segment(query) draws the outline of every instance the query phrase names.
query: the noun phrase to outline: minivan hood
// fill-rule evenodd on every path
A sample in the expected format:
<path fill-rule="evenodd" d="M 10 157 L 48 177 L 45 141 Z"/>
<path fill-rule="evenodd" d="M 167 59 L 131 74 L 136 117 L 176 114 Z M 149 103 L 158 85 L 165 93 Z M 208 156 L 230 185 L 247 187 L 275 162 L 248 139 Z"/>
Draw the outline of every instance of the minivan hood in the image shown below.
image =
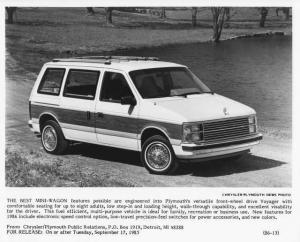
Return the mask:
<path fill-rule="evenodd" d="M 182 119 L 188 122 L 203 121 L 208 120 L 228 118 L 248 115 L 255 114 L 255 111 L 251 108 L 245 105 L 233 100 L 217 94 L 210 94 L 206 94 L 192 95 L 185 97 L 175 97 L 156 99 L 151 99 L 157 106 L 167 110 L 182 117 Z"/>

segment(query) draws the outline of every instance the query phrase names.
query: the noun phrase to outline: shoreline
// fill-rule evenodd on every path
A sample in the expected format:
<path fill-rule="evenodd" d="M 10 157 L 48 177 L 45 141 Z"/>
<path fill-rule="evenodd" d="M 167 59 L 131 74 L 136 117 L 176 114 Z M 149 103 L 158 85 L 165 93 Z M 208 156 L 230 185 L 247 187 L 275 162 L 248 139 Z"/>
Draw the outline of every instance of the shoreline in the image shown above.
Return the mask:
<path fill-rule="evenodd" d="M 58 53 L 65 54 L 67 54 L 72 56 L 77 54 L 78 55 L 94 53 L 98 53 L 101 55 L 103 55 L 120 51 L 128 51 L 133 49 L 136 50 L 147 48 L 147 49 L 154 48 L 160 48 L 170 46 L 176 46 L 192 44 L 204 44 L 209 43 L 216 44 L 218 43 L 214 43 L 211 39 L 202 39 L 204 40 L 186 41 L 179 42 L 171 43 L 173 42 L 156 44 L 155 43 L 135 46 L 135 45 L 130 46 L 126 47 L 117 47 L 110 49 L 100 51 L 84 50 L 79 49 L 76 51 L 70 50 L 66 50 Z M 245 34 L 234 35 L 232 36 L 226 32 L 225 35 L 229 35 L 223 39 L 221 35 L 221 38 L 219 42 L 220 43 L 226 41 L 236 40 L 238 39 L 261 38 L 277 36 L 292 36 L 292 31 L 269 30 L 265 30 L 267 31 L 261 31 L 253 32 L 249 31 L 249 33 Z"/>
<path fill-rule="evenodd" d="M 202 44 L 209 43 L 216 44 L 207 36 L 202 36 L 202 39 L 198 40 L 191 38 L 191 40 L 184 40 L 177 42 L 163 42 L 156 43 L 153 41 L 146 44 L 125 44 L 125 47 L 117 46 L 119 45 L 109 47 L 103 46 L 87 46 L 84 48 L 79 46 L 77 49 L 67 49 L 63 47 L 60 49 L 51 48 L 53 43 L 47 45 L 47 43 L 35 43 L 35 47 L 31 43 L 29 44 L 25 42 L 33 42 L 31 40 L 23 42 L 29 52 L 38 53 L 44 55 L 56 55 L 64 57 L 77 55 L 80 56 L 85 55 L 89 55 L 95 53 L 100 55 L 104 55 L 120 51 L 127 51 L 133 49 L 135 50 L 147 48 L 155 48 L 180 45 L 193 44 Z M 234 35 L 226 32 L 221 37 L 220 42 L 235 40 L 240 39 L 257 38 L 261 38 L 277 36 L 292 36 L 292 31 L 273 30 L 259 31 L 253 31 L 252 32 L 250 28 L 249 31 L 243 30 L 241 34 Z M 16 47 L 20 44 L 11 44 L 9 37 L 6 37 L 6 51 L 10 52 L 11 47 Z"/>
<path fill-rule="evenodd" d="M 105 50 L 101 52 L 96 52 L 104 55 L 120 51 L 126 51 L 144 49 L 156 48 L 160 48 L 164 47 L 191 44 L 203 44 L 210 43 L 214 44 L 215 43 L 211 40 L 201 40 L 203 41 L 187 42 L 173 43 L 169 43 L 158 45 L 148 45 L 135 47 L 135 46 L 128 47 L 122 48 L 117 48 L 113 50 Z M 221 42 L 235 40 L 239 39 L 260 38 L 270 37 L 277 36 L 292 36 L 292 32 L 286 31 L 274 31 L 270 30 L 268 31 L 260 32 L 256 32 L 247 34 L 243 34 L 230 37 L 226 38 L 220 39 L 219 43 Z M 91 52 L 85 52 L 88 53 L 93 53 Z"/>
<path fill-rule="evenodd" d="M 211 40 L 212 29 L 202 29 L 190 30 L 166 31 L 168 34 L 158 36 L 157 32 L 148 34 L 150 36 L 154 35 L 150 40 L 143 36 L 137 41 L 133 41 L 134 37 L 142 34 L 144 30 L 138 30 L 131 33 L 124 33 L 120 34 L 128 37 L 125 40 L 113 38 L 119 29 L 107 29 L 110 31 L 104 42 L 95 42 L 94 39 L 83 37 L 83 33 L 75 33 L 76 36 L 85 38 L 78 40 L 74 40 L 73 34 L 67 33 L 66 39 L 60 40 L 62 42 L 57 44 L 57 40 L 51 39 L 44 41 L 46 36 L 44 36 L 45 31 L 39 36 L 36 31 L 29 35 L 22 33 L 20 26 L 6 26 L 6 51 L 10 53 L 17 63 L 26 70 L 32 72 L 37 73 L 43 64 L 55 58 L 62 58 L 87 55 L 111 55 L 119 51 L 124 51 L 141 49 L 146 48 L 154 48 L 180 45 L 195 44 L 203 44 L 208 43 L 215 44 Z M 246 38 L 266 38 L 277 35 L 292 36 L 292 31 L 291 27 L 278 27 L 263 30 L 257 28 L 253 29 L 234 29 L 224 28 L 220 42 Z M 169 37 L 173 36 L 181 36 L 180 40 Z M 103 27 L 99 29 L 100 34 L 104 32 Z M 57 36 L 61 35 L 61 30 L 57 32 Z M 81 43 L 86 39 L 85 46 Z M 181 37 L 184 32 L 186 36 Z M 25 57 L 26 62 L 23 61 Z"/>

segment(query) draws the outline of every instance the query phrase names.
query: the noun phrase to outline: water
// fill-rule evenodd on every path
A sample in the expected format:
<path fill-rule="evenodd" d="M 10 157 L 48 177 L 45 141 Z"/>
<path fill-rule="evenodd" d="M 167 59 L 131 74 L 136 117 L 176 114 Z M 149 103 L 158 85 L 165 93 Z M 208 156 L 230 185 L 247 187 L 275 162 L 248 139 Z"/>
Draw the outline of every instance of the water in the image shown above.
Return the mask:
<path fill-rule="evenodd" d="M 254 108 L 257 112 L 260 126 L 264 129 L 274 131 L 274 130 L 291 132 L 292 120 L 292 36 L 274 36 L 272 37 L 243 39 L 224 41 L 218 44 L 208 43 L 177 45 L 162 47 L 135 49 L 118 51 L 113 54 L 124 55 L 153 56 L 159 57 L 163 60 L 175 62 L 189 66 L 194 73 L 206 84 L 217 93 L 241 102 Z"/>

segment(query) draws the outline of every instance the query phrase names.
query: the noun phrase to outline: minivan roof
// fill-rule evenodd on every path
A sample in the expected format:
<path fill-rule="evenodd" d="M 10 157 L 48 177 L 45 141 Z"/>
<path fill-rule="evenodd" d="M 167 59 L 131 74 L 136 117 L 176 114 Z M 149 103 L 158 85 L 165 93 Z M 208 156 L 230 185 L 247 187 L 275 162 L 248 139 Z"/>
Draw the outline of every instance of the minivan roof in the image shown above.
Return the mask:
<path fill-rule="evenodd" d="M 104 68 L 116 69 L 125 71 L 129 72 L 134 70 L 147 69 L 155 68 L 172 67 L 185 67 L 185 66 L 178 64 L 170 62 L 159 61 L 157 57 L 139 57 L 117 56 L 89 56 L 87 57 L 64 58 L 62 59 L 54 59 L 50 62 L 46 63 L 46 65 L 65 66 L 93 67 L 95 68 L 99 67 Z"/>

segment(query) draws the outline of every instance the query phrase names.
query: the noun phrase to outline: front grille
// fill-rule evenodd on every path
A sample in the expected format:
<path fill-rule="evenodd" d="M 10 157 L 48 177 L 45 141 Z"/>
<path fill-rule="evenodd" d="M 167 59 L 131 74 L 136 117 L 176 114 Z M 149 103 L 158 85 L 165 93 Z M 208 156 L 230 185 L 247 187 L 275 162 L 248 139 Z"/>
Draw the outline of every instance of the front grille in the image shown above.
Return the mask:
<path fill-rule="evenodd" d="M 249 124 L 248 117 L 243 117 L 245 118 L 239 118 L 224 120 L 209 122 L 204 122 L 203 125 L 203 137 L 205 142 L 217 141 L 222 140 L 228 140 L 236 138 L 243 136 L 249 135 Z"/>

